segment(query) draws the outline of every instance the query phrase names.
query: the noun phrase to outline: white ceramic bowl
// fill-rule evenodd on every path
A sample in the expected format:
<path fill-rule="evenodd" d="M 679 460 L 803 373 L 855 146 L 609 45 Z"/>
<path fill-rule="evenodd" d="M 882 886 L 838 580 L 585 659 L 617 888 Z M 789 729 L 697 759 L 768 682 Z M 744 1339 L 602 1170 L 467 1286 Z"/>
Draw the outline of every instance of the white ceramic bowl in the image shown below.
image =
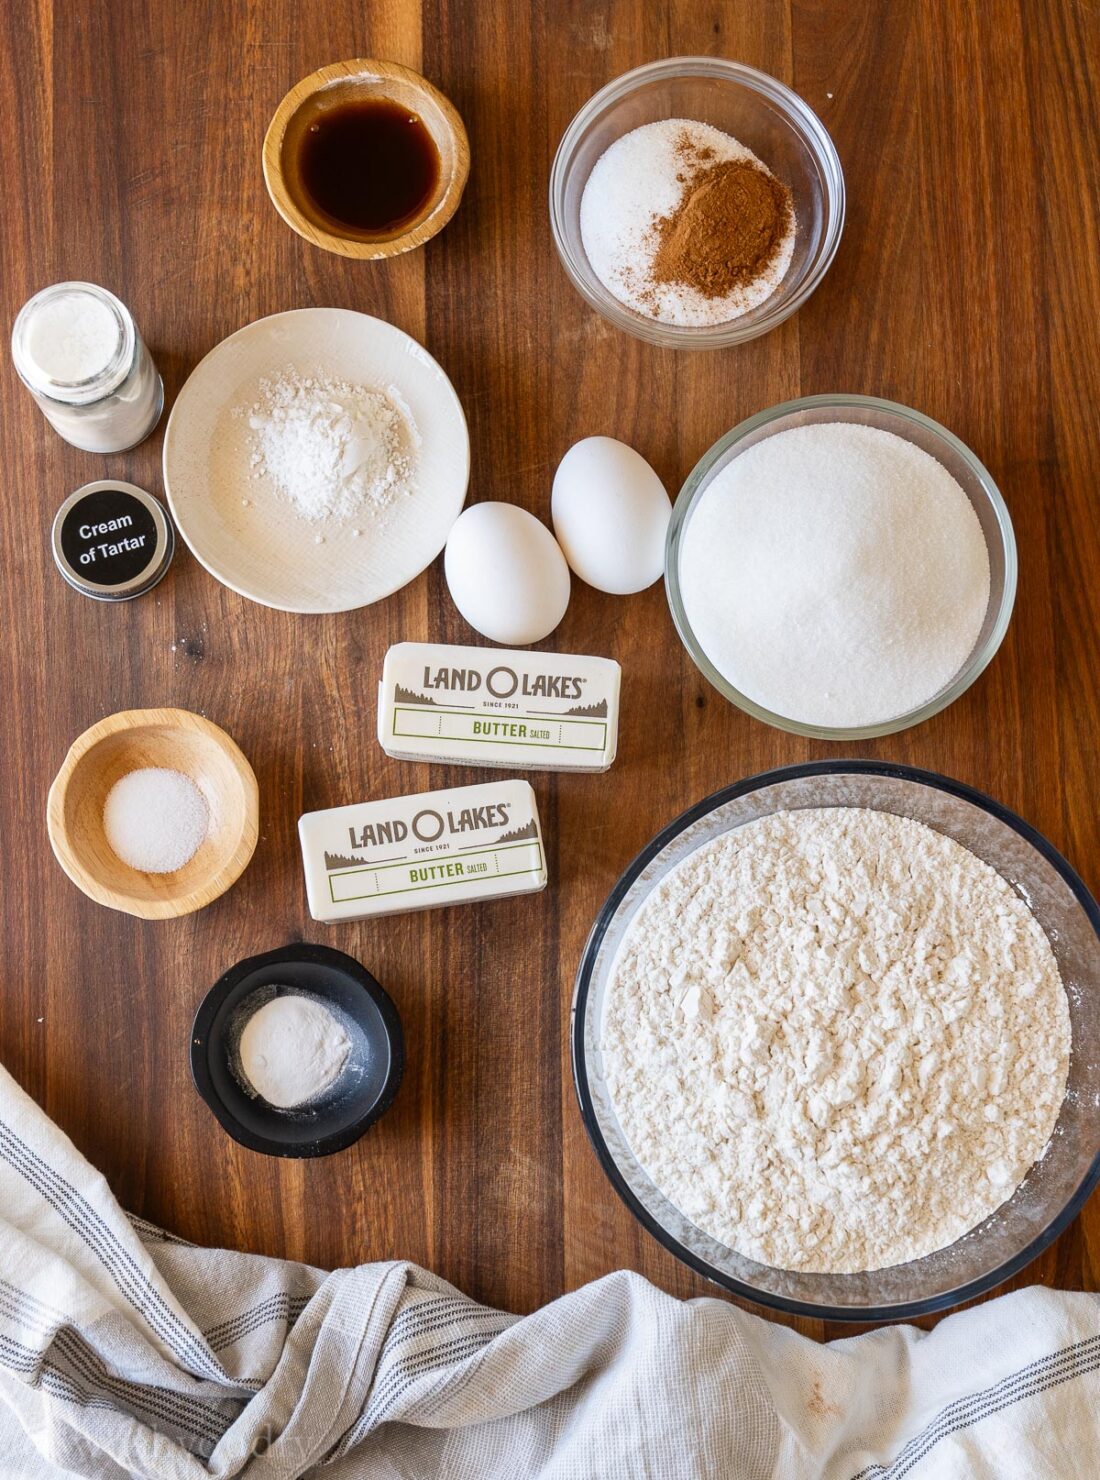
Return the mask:
<path fill-rule="evenodd" d="M 464 503 L 469 475 L 469 438 L 461 404 L 445 372 L 416 340 L 383 320 L 345 309 L 313 308 L 284 312 L 253 322 L 222 341 L 195 368 L 176 400 L 164 440 L 164 482 L 171 510 L 182 537 L 201 564 L 222 583 L 247 598 L 278 609 L 309 614 L 350 610 L 378 601 L 411 581 L 439 554 Z M 414 455 L 413 490 L 376 516 L 365 516 L 354 526 L 305 519 L 252 470 L 247 410 L 259 397 L 259 382 L 290 366 L 303 375 L 317 372 L 394 395 L 409 411 L 421 442 Z"/>

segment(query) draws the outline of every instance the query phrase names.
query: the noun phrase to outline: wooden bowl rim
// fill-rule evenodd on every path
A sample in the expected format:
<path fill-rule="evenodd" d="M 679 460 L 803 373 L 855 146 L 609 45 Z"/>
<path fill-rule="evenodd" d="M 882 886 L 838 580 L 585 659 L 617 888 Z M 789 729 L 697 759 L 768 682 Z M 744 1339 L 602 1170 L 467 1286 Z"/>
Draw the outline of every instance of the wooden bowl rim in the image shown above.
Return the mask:
<path fill-rule="evenodd" d="M 280 216 L 300 237 L 325 250 L 357 260 L 379 260 L 400 254 L 424 244 L 445 227 L 455 213 L 467 182 L 470 164 L 468 137 L 461 117 L 451 100 L 418 72 L 400 64 L 372 58 L 355 58 L 325 65 L 299 81 L 283 96 L 267 129 L 262 150 L 263 173 L 269 196 Z M 287 187 L 282 164 L 282 150 L 289 122 L 306 100 L 335 81 L 355 82 L 359 78 L 400 80 L 435 103 L 452 137 L 454 162 L 444 194 L 433 209 L 399 235 L 384 241 L 357 240 L 334 233 L 298 208 Z"/>
<path fill-rule="evenodd" d="M 220 897 L 237 881 L 250 861 L 258 844 L 259 788 L 253 768 L 234 740 L 220 727 L 199 714 L 179 708 L 122 710 L 107 716 L 86 729 L 73 741 L 49 790 L 47 801 L 47 829 L 53 853 L 65 873 L 88 897 L 105 906 L 144 919 L 177 918 L 196 911 Z M 79 861 L 71 842 L 65 819 L 65 804 L 70 781 L 83 758 L 105 739 L 128 731 L 151 728 L 189 730 L 204 735 L 223 752 L 243 785 L 245 799 L 239 842 L 230 857 L 202 883 L 173 898 L 143 900 L 104 884 Z"/>

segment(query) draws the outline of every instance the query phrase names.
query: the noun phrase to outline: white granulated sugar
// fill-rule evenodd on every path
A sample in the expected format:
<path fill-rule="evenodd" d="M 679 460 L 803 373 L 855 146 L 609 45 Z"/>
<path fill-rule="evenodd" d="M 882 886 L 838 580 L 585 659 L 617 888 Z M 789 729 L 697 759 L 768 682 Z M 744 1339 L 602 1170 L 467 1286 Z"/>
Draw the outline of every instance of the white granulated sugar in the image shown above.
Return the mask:
<path fill-rule="evenodd" d="M 241 1034 L 238 1049 L 241 1071 L 253 1091 L 277 1109 L 294 1109 L 315 1099 L 332 1086 L 344 1068 L 351 1051 L 351 1039 L 342 1024 L 332 1012 L 320 1002 L 303 995 L 289 993 L 271 998 L 248 1019 Z"/>
<path fill-rule="evenodd" d="M 734 458 L 703 491 L 683 537 L 678 574 L 687 618 L 707 657 L 735 688 L 764 708 L 788 719 L 824 727 L 855 727 L 889 721 L 926 703 L 955 678 L 975 647 L 991 594 L 989 558 L 979 519 L 964 491 L 943 465 L 912 443 L 890 432 L 849 422 L 798 427 L 771 435 Z"/>
<path fill-rule="evenodd" d="M 376 515 L 409 491 L 413 450 L 417 439 L 411 418 L 392 395 L 317 373 L 305 375 L 290 367 L 259 383 L 260 397 L 246 412 L 249 429 L 252 475 L 266 480 L 307 521 L 330 519 L 342 522 L 361 515 Z"/>
<path fill-rule="evenodd" d="M 113 785 L 104 804 L 103 823 L 108 843 L 117 856 L 132 869 L 150 873 L 170 873 L 184 866 L 198 850 L 209 829 L 209 811 L 201 791 L 191 778 L 170 768 L 148 767 L 129 772 Z"/>
<path fill-rule="evenodd" d="M 658 885 L 632 921 L 613 967 L 601 1033 L 607 1085 L 623 1132 L 651 1179 L 695 1225 L 747 1257 L 781 1268 L 834 1273 L 871 1270 L 921 1257 L 954 1242 L 1008 1200 L 1048 1144 L 1065 1093 L 1071 1035 L 1067 1000 L 1050 944 L 1026 905 L 1002 877 L 958 843 L 913 820 L 864 809 L 834 808 L 778 813 L 730 832 L 692 853 Z"/>
<path fill-rule="evenodd" d="M 650 318 L 675 325 L 702 326 L 730 321 L 757 306 L 773 293 L 788 269 L 793 252 L 797 224 L 793 215 L 775 261 L 758 279 L 723 298 L 709 299 L 687 285 L 653 282 L 651 274 L 658 243 L 654 227 L 656 220 L 676 210 L 686 189 L 683 143 L 685 136 L 692 150 L 713 150 L 713 163 L 745 159 L 770 174 L 763 162 L 735 138 L 710 125 L 686 119 L 669 119 L 643 125 L 618 138 L 597 160 L 585 185 L 580 208 L 580 233 L 591 268 L 607 290 L 627 306 Z"/>

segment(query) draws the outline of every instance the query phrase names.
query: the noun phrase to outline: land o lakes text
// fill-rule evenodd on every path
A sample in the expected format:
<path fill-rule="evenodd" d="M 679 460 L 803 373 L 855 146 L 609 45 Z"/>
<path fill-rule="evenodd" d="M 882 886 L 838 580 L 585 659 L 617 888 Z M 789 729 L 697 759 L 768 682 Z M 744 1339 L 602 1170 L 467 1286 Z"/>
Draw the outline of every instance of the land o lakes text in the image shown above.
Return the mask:
<path fill-rule="evenodd" d="M 402 842 L 411 835 L 421 842 L 434 842 L 445 835 L 461 835 L 480 830 L 503 828 L 508 822 L 510 803 L 497 803 L 461 809 L 457 812 L 447 811 L 443 812 L 429 808 L 418 811 L 409 822 L 399 818 L 364 825 L 360 827 L 351 826 L 348 830 L 352 848 L 361 849 Z"/>

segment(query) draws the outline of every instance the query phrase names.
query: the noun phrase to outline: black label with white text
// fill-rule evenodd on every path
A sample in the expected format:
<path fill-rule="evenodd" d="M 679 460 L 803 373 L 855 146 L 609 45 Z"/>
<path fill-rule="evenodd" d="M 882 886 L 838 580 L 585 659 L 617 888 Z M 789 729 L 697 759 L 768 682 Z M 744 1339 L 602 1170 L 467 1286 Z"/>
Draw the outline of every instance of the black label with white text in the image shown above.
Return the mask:
<path fill-rule="evenodd" d="M 76 573 L 88 580 L 104 586 L 124 585 L 139 576 L 153 560 L 157 545 L 157 529 L 153 516 L 143 504 L 122 488 L 106 488 L 94 491 L 78 501 L 66 515 L 60 533 L 60 543 L 66 561 Z"/>

